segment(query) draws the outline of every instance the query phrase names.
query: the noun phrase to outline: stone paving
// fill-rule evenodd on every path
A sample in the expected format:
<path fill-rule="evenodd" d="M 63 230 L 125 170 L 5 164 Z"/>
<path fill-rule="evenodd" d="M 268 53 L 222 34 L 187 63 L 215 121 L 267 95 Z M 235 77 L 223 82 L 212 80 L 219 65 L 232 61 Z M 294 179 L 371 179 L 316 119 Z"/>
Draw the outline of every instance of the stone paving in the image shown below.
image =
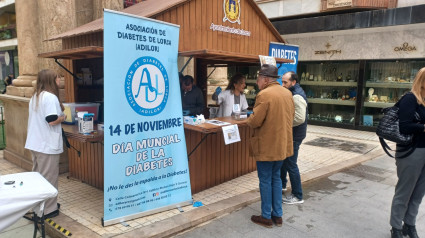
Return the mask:
<path fill-rule="evenodd" d="M 68 179 L 66 173 L 59 176 L 59 197 L 58 199 L 61 204 L 61 213 L 60 218 L 63 214 L 92 232 L 94 236 L 107 237 L 125 233 L 149 226 L 155 223 L 162 221 L 180 214 L 179 210 L 175 209 L 136 219 L 126 222 L 127 226 L 124 224 L 117 224 L 106 227 L 101 226 L 101 219 L 103 216 L 103 191 L 97 189 L 88 185 L 72 179 Z M 318 146 L 305 144 L 301 145 L 298 162 L 303 180 L 313 179 L 317 176 L 315 172 L 321 170 L 331 172 L 333 166 L 355 158 L 360 158 L 364 155 L 372 152 L 377 153 L 381 150 L 377 137 L 374 132 L 357 131 L 344 129 L 314 126 L 310 125 L 308 128 L 307 138 L 303 142 L 322 140 L 321 138 L 327 138 L 341 141 L 349 144 L 364 143 L 368 145 L 367 151 L 355 152 L 337 148 L 331 144 Z M 193 195 L 194 201 L 200 201 L 205 205 L 213 204 L 236 196 L 251 191 L 258 191 L 258 180 L 256 172 L 253 172 Z M 3 153 L 1 150 L 0 159 L 0 174 L 6 174 L 24 172 L 22 169 L 3 159 Z M 186 213 L 197 208 L 190 206 L 181 207 Z M 66 228 L 66 224 L 59 224 Z"/>
<path fill-rule="evenodd" d="M 304 184 L 303 188 L 305 204 L 289 205 L 283 204 L 283 223 L 282 227 L 265 228 L 252 223 L 249 217 L 261 214 L 261 202 L 256 202 L 239 210 L 205 223 L 175 236 L 177 238 L 193 238 L 197 237 L 208 238 L 224 237 L 229 238 L 265 237 L 272 238 L 286 237 L 295 238 L 317 237 L 330 238 L 390 237 L 390 224 L 389 224 L 391 204 L 397 179 L 396 168 L 394 159 L 384 155 L 314 181 Z M 425 234 L 425 206 L 422 202 L 416 221 L 416 227 L 420 238 Z"/>

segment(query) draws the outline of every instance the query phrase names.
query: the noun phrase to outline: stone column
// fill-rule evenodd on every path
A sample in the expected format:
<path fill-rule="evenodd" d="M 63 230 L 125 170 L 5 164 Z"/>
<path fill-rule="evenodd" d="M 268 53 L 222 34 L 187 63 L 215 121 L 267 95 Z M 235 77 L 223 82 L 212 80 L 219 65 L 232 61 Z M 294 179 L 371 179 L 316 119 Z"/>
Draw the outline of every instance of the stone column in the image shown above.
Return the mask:
<path fill-rule="evenodd" d="M 37 57 L 39 50 L 40 40 L 40 34 L 38 28 L 38 6 L 37 1 L 16 0 L 15 5 L 17 28 L 18 46 L 19 68 L 20 75 L 13 81 L 13 85 L 7 87 L 7 94 L 15 96 L 31 97 L 33 91 L 32 82 L 36 79 L 36 75 L 38 71 L 38 64 Z"/>
<path fill-rule="evenodd" d="M 109 9 L 119 11 L 123 10 L 124 8 L 123 0 L 93 0 L 93 20 L 96 19 L 103 17 L 103 9 Z"/>
<path fill-rule="evenodd" d="M 64 71 L 55 63 L 53 59 L 47 59 L 39 58 L 37 54 L 48 52 L 58 51 L 62 49 L 62 40 L 50 41 L 45 41 L 55 35 L 62 33 L 93 20 L 102 15 L 102 7 L 121 11 L 123 4 L 122 0 L 61 0 L 57 1 L 45 0 L 15 0 L 15 5 L 17 21 L 18 50 L 20 75 L 13 82 L 13 86 L 8 86 L 7 91 L 7 95 L 0 95 L 0 100 L 4 101 L 6 120 L 5 128 L 7 139 L 7 143 L 4 153 L 4 158 L 14 163 L 27 170 L 31 170 L 32 164 L 31 155 L 29 151 L 24 148 L 27 130 L 28 108 L 29 99 L 32 95 L 33 89 L 37 74 L 39 70 L 47 68 L 55 70 L 62 75 L 67 75 L 68 73 Z M 67 170 L 66 157 L 67 153 L 64 152 L 60 161 L 60 171 L 63 172 Z M 62 101 L 64 97 L 64 82 L 62 78 L 59 95 Z M 73 65 L 69 62 L 64 64 Z M 97 13 L 95 18 L 93 12 Z M 61 59 L 60 62 L 64 63 Z"/>
<path fill-rule="evenodd" d="M 79 25 L 76 22 L 81 21 L 90 22 L 91 20 L 90 14 L 86 12 L 92 12 L 90 1 L 85 1 L 85 3 L 80 0 L 64 1 L 57 1 L 52 5 L 50 0 L 37 0 L 38 4 L 38 15 L 40 44 L 39 53 L 52 52 L 62 50 L 62 40 L 46 41 L 51 37 L 72 29 Z M 55 70 L 58 74 L 63 76 L 69 74 L 61 68 L 58 65 L 52 58 L 38 58 L 38 71 L 44 69 L 50 69 Z M 59 98 L 63 103 L 65 100 L 65 90 L 63 85 L 61 84 L 59 92 Z M 60 64 L 64 64 L 63 60 L 59 59 Z"/>
<path fill-rule="evenodd" d="M 90 22 L 94 20 L 93 17 L 93 1 L 81 0 L 75 0 L 75 8 L 76 22 L 76 26 L 80 26 Z"/>

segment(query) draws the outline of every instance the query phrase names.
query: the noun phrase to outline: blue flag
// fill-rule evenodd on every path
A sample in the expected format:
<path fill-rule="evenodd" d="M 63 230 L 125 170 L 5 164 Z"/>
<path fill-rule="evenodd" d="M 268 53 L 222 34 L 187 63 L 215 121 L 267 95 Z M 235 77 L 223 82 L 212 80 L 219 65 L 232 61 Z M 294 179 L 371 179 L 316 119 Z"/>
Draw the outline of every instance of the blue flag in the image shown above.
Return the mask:
<path fill-rule="evenodd" d="M 294 62 L 292 63 L 284 63 L 279 67 L 279 63 L 277 65 L 279 68 L 278 72 L 279 75 L 281 76 L 287 72 L 292 71 L 296 73 L 297 72 L 297 68 L 299 52 L 299 47 L 294 45 L 286 45 L 281 43 L 277 43 L 271 42 L 269 45 L 269 56 L 274 56 L 272 57 L 294 60 Z M 281 79 L 280 77 L 278 80 L 280 84 L 282 84 Z"/>

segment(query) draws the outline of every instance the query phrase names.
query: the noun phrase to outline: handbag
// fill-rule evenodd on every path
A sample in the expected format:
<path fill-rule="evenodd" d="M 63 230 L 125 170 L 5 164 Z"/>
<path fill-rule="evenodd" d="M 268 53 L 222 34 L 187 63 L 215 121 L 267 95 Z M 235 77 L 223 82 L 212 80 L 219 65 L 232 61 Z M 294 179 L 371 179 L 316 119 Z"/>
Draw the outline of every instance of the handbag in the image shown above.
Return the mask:
<path fill-rule="evenodd" d="M 403 153 L 403 155 L 397 158 L 401 159 L 406 157 L 410 155 L 416 148 L 416 143 L 418 143 L 414 141 L 414 134 L 406 134 L 400 133 L 399 126 L 399 119 L 398 115 L 400 99 L 394 106 L 382 109 L 384 116 L 380 121 L 377 127 L 376 133 L 379 137 L 381 145 L 384 150 L 390 157 L 395 158 L 389 152 L 388 150 L 399 152 Z M 384 140 L 388 140 L 397 143 L 403 149 L 395 150 L 391 149 Z M 416 111 L 414 115 L 416 121 L 420 121 L 420 116 Z"/>

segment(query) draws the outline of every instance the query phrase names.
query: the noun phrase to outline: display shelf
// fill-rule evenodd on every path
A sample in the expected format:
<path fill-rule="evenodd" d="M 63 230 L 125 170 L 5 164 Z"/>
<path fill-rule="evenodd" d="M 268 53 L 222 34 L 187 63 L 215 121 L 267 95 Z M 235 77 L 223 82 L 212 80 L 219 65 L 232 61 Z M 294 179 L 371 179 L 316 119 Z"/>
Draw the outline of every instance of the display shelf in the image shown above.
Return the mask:
<path fill-rule="evenodd" d="M 301 85 L 318 86 L 333 86 L 350 87 L 355 87 L 357 86 L 357 82 L 345 82 L 327 81 L 301 81 L 300 83 Z"/>
<path fill-rule="evenodd" d="M 395 103 L 378 102 L 364 102 L 364 107 L 381 108 L 385 108 L 389 107 L 394 106 Z"/>
<path fill-rule="evenodd" d="M 351 100 L 346 100 L 330 99 L 312 98 L 308 98 L 308 103 L 326 104 L 336 105 L 340 105 L 355 106 L 355 101 Z"/>
<path fill-rule="evenodd" d="M 248 99 L 255 99 L 256 95 L 249 94 L 245 94 L 247 100 Z"/>
<path fill-rule="evenodd" d="M 336 121 L 336 119 L 335 118 L 325 117 L 319 117 L 315 116 L 313 117 L 308 119 L 308 121 L 309 123 L 315 121 L 313 122 L 328 123 L 341 124 L 352 125 L 354 122 L 354 120 L 344 119 L 340 121 Z"/>
<path fill-rule="evenodd" d="M 408 89 L 412 87 L 412 83 L 408 82 L 407 83 L 391 82 L 393 83 L 387 82 L 382 82 L 384 83 L 376 82 L 366 82 L 366 87 L 384 88 L 406 88 Z"/>

